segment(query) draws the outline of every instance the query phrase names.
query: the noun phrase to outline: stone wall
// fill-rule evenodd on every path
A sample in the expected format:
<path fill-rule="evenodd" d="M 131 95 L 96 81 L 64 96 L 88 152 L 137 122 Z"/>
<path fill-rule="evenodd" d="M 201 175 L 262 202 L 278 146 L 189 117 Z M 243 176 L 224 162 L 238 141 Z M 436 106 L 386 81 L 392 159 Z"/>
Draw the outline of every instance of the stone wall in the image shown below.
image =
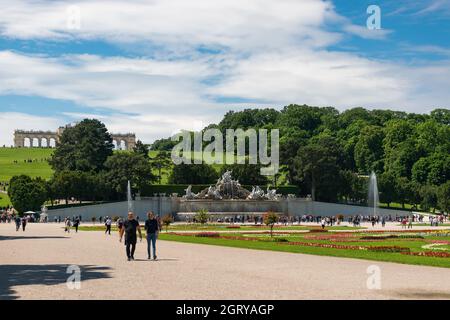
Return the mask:
<path fill-rule="evenodd" d="M 201 209 L 205 209 L 212 213 L 233 213 L 243 212 L 252 213 L 272 211 L 296 216 L 307 215 L 334 216 L 340 214 L 345 216 L 364 215 L 370 215 L 374 212 L 371 208 L 365 207 L 331 203 L 315 202 L 308 199 L 299 198 L 289 199 L 283 199 L 279 201 L 259 201 L 237 200 L 220 200 L 216 201 L 208 200 L 199 200 L 187 201 L 181 198 L 171 197 L 152 197 L 134 201 L 133 200 L 134 210 L 141 220 L 145 218 L 146 213 L 150 210 L 160 215 L 170 214 L 195 212 Z M 63 217 L 82 216 L 83 220 L 90 221 L 94 215 L 96 218 L 108 216 L 126 216 L 128 205 L 126 201 L 120 202 L 60 209 L 50 210 L 48 212 L 50 221 L 53 221 L 55 216 L 59 216 Z M 410 211 L 405 211 L 389 209 L 378 209 L 379 215 L 386 215 L 397 216 L 408 215 Z"/>

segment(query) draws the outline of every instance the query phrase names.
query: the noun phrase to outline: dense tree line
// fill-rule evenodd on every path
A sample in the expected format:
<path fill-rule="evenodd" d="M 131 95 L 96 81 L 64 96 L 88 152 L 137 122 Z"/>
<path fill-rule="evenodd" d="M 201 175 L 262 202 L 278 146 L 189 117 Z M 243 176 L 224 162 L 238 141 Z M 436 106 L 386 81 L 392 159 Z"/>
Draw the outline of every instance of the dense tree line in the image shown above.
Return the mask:
<path fill-rule="evenodd" d="M 30 203 L 28 209 L 35 209 L 41 199 L 36 196 L 36 201 L 23 197 L 24 190 L 29 189 L 34 194 L 43 193 L 47 199 L 108 200 L 117 200 L 125 198 L 127 181 L 132 181 L 133 192 L 139 192 L 145 185 L 161 181 L 162 172 L 169 169 L 169 184 L 213 184 L 224 170 L 233 170 L 233 175 L 243 184 L 263 185 L 269 183 L 293 184 L 299 186 L 302 195 L 311 195 L 314 199 L 324 201 L 342 201 L 364 204 L 367 200 L 368 175 L 374 170 L 379 180 L 380 200 L 385 203 L 411 204 L 427 210 L 431 208 L 449 212 L 450 191 L 450 109 L 437 109 L 428 114 L 418 114 L 386 110 L 349 109 L 341 113 L 332 107 L 315 107 L 304 105 L 289 105 L 278 111 L 274 109 L 249 109 L 238 112 L 229 111 L 218 124 L 212 124 L 207 128 L 217 128 L 225 134 L 225 129 L 280 129 L 280 149 L 281 175 L 269 178 L 260 175 L 258 165 L 238 165 L 224 166 L 217 170 L 207 164 L 171 166 L 170 152 L 175 143 L 168 139 L 160 139 L 150 146 L 138 142 L 134 152 L 113 152 L 112 139 L 105 126 L 97 120 L 86 119 L 75 126 L 64 131 L 50 162 L 55 174 L 50 181 L 17 177 L 11 180 L 10 195 L 14 205 L 26 209 L 18 200 L 22 197 Z M 149 149 L 164 151 L 150 159 Z M 152 172 L 152 167 L 158 172 L 156 177 Z"/>
<path fill-rule="evenodd" d="M 281 170 L 286 177 L 285 183 L 298 185 L 304 195 L 311 194 L 314 199 L 325 201 L 343 201 L 365 203 L 367 196 L 367 177 L 372 170 L 378 175 L 381 200 L 388 204 L 395 202 L 405 205 L 407 203 L 424 208 L 439 208 L 443 211 L 448 200 L 448 188 L 450 176 L 450 109 L 437 109 L 428 114 L 419 114 L 387 110 L 376 110 L 370 111 L 363 108 L 350 109 L 341 113 L 333 107 L 315 107 L 304 105 L 289 105 L 278 111 L 274 109 L 247 109 L 239 112 L 229 111 L 219 123 L 208 126 L 208 128 L 218 128 L 225 134 L 225 129 L 276 128 L 280 130 L 280 160 L 283 165 Z M 155 150 L 170 150 L 174 143 L 168 139 L 161 139 L 151 146 Z M 247 174 L 240 172 L 240 176 L 249 176 Z"/>

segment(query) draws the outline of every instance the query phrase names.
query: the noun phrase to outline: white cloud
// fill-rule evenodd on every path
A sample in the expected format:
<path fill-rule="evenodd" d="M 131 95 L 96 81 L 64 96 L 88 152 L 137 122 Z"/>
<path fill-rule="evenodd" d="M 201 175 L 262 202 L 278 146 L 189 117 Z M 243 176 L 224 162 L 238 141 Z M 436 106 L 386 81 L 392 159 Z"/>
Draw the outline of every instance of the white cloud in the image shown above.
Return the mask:
<path fill-rule="evenodd" d="M 93 2 L 89 1 L 54 1 L 18 0 L 12 5 L 6 1 L 0 2 L 0 31 L 3 36 L 25 39 L 103 39 L 114 42 L 149 41 L 166 45 L 173 49 L 203 45 L 215 45 L 241 49 L 282 45 L 291 42 L 294 38 L 298 40 L 302 39 L 312 45 L 323 45 L 335 41 L 332 36 L 316 30 L 323 22 L 332 9 L 332 5 L 329 1 L 315 0 L 260 0 L 256 1 L 246 0 L 222 0 L 218 1 L 204 0 L 175 0 L 127 1 L 109 0 Z M 67 9 L 71 6 L 79 7 L 80 14 L 80 29 L 69 29 L 67 23 L 71 18 Z"/>
<path fill-rule="evenodd" d="M 385 39 L 390 31 L 370 31 L 337 14 L 331 1 L 313 0 L 175 0 L 127 1 L 108 0 L 100 1 L 60 1 L 18 0 L 13 3 L 0 0 L 0 36 L 16 39 L 63 41 L 105 40 L 123 48 L 145 48 L 141 58 L 112 57 L 68 54 L 59 56 L 23 54 L 11 51 L 0 51 L 0 94 L 32 95 L 70 101 L 91 108 L 103 107 L 112 110 L 101 118 L 113 132 L 134 131 L 146 142 L 165 136 L 180 128 L 191 129 L 200 121 L 206 124 L 219 120 L 229 107 L 268 106 L 280 107 L 290 103 L 303 103 L 335 106 L 341 109 L 357 106 L 386 107 L 411 111 L 424 112 L 435 106 L 444 106 L 449 102 L 450 66 L 448 60 L 425 66 L 412 66 L 382 61 L 375 61 L 350 53 L 334 52 L 328 49 L 331 44 L 337 44 L 347 33 L 368 39 Z M 73 31 L 67 28 L 67 8 L 71 5 L 78 5 L 81 11 L 81 28 Z M 56 127 L 69 119 L 79 119 L 92 114 L 76 114 L 72 112 L 55 119 L 42 118 L 44 126 Z M 15 114 L 14 127 L 23 122 L 32 128 L 33 118 Z M 246 104 L 231 104 L 219 103 L 221 98 L 237 98 L 250 102 Z M 9 139 L 12 130 L 7 126 L 0 129 L 2 139 Z M 207 49 L 220 49 L 214 54 L 207 54 L 196 51 L 200 47 Z M 6 119 L 10 114 L 0 113 L 0 119 Z M 330 24 L 336 27 L 335 31 L 329 31 Z M 250 101 L 264 101 L 257 104 Z"/>
<path fill-rule="evenodd" d="M 419 112 L 428 112 L 435 106 L 446 106 L 450 98 L 450 92 L 444 88 L 450 86 L 450 66 L 449 61 L 440 62 L 433 65 L 412 67 L 404 65 L 370 60 L 350 54 L 325 51 L 293 50 L 288 52 L 262 53 L 237 64 L 232 73 L 219 85 L 209 89 L 212 93 L 223 96 L 240 97 L 270 101 L 275 104 L 282 105 L 293 102 L 317 105 L 331 105 L 341 109 L 359 106 L 398 109 Z"/>

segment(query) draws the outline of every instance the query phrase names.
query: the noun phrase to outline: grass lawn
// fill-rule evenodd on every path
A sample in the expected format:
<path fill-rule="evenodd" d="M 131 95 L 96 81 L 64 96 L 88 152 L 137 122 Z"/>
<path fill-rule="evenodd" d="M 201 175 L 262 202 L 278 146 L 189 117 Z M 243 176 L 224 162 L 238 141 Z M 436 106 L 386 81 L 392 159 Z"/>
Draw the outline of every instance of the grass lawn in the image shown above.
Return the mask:
<path fill-rule="evenodd" d="M 163 240 L 183 242 L 233 247 L 253 249 L 298 253 L 329 256 L 352 258 L 401 263 L 405 264 L 424 265 L 450 268 L 450 258 L 439 258 L 408 256 L 398 253 L 378 253 L 366 251 L 354 250 L 339 250 L 326 248 L 306 247 L 302 246 L 286 245 L 281 243 L 235 240 L 208 238 L 204 238 L 188 236 L 183 236 L 167 234 L 161 234 L 159 239 Z"/>
<path fill-rule="evenodd" d="M 0 208 L 3 207 L 5 207 L 11 204 L 10 200 L 7 194 L 1 193 L 0 194 Z"/>
<path fill-rule="evenodd" d="M 349 233 L 322 232 L 318 233 L 314 232 L 282 234 L 276 234 L 272 239 L 268 233 L 244 233 L 248 230 L 267 230 L 267 228 L 260 228 L 243 227 L 233 232 L 221 233 L 218 225 L 210 225 L 208 229 L 194 225 L 188 225 L 183 229 L 178 225 L 169 227 L 169 233 L 162 232 L 159 237 L 161 240 L 242 248 L 260 250 L 266 250 L 318 255 L 361 259 L 409 264 L 450 268 L 450 257 L 435 257 L 408 255 L 396 252 L 374 251 L 366 250 L 372 247 L 400 247 L 414 253 L 433 252 L 441 252 L 450 253 L 450 230 L 445 234 L 440 236 L 436 233 L 422 233 L 418 231 L 407 233 L 394 232 L 375 234 L 366 232 L 365 230 Z M 222 237 L 200 237 L 193 234 L 175 234 L 183 230 L 196 230 L 200 232 L 216 232 Z M 80 226 L 79 231 L 105 231 L 105 226 L 100 225 L 96 226 Z M 438 248 L 446 250 L 435 250 L 422 247 L 432 243 L 441 243 Z M 382 236 L 385 235 L 393 235 L 401 238 L 376 238 L 362 239 L 366 236 Z M 317 228 L 305 226 L 293 226 L 300 230 L 311 230 Z M 278 227 L 275 231 L 287 231 L 296 229 L 286 227 Z M 323 245 L 335 247 L 319 247 Z M 222 226 L 222 230 L 228 230 Z M 118 229 L 113 227 L 114 232 Z M 354 248 L 364 248 L 364 250 Z"/>
<path fill-rule="evenodd" d="M 53 150 L 49 148 L 0 148 L 0 181 L 9 181 L 12 176 L 23 174 L 33 177 L 41 177 L 48 180 L 52 174 L 52 170 L 48 163 L 44 160 L 51 156 Z M 29 163 L 23 161 L 28 159 L 37 160 L 36 162 Z M 13 163 L 16 159 L 19 163 Z"/>

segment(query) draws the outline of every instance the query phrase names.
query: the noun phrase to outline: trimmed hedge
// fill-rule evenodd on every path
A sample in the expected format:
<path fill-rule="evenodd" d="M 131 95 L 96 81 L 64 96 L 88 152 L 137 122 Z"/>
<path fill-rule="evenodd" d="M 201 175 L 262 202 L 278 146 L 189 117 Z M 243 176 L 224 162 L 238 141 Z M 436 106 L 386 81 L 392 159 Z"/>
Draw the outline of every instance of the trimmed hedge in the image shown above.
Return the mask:
<path fill-rule="evenodd" d="M 180 196 L 185 195 L 185 189 L 187 189 L 189 185 L 184 185 L 180 184 L 176 185 L 172 185 L 166 184 L 168 185 L 149 185 L 144 187 L 141 191 L 141 197 L 152 197 L 155 193 L 159 194 L 160 193 L 165 193 L 166 195 L 170 195 L 176 192 Z M 284 195 L 292 194 L 299 195 L 300 189 L 296 186 L 291 186 L 280 186 L 276 188 L 278 193 Z M 192 192 L 197 193 L 205 189 L 214 184 L 206 184 L 202 185 L 192 185 Z M 251 192 L 252 186 L 244 185 L 243 187 Z M 261 188 L 265 190 L 267 188 L 261 185 Z"/>
<path fill-rule="evenodd" d="M 66 208 L 79 207 L 96 205 L 108 203 L 120 202 L 118 201 L 99 201 L 97 202 L 78 203 L 67 204 L 63 204 L 53 205 L 54 206 L 48 205 L 47 208 L 49 210 L 64 209 Z"/>

